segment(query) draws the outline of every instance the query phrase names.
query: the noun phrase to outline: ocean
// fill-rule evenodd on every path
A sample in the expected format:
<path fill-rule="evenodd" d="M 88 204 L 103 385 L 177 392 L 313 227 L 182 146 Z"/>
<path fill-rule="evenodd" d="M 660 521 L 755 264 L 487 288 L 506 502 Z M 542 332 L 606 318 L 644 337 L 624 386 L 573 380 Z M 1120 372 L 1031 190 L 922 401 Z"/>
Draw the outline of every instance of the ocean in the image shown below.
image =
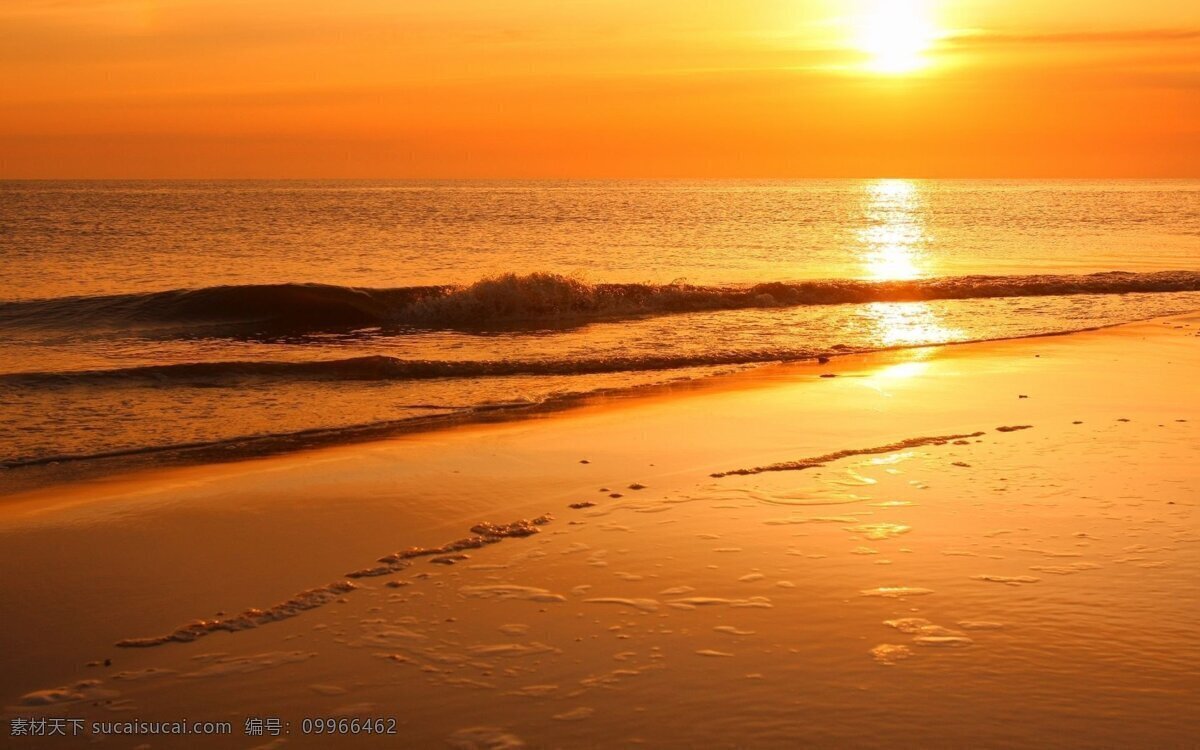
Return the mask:
<path fill-rule="evenodd" d="M 1200 309 L 1200 181 L 838 181 L 400 182 L 0 182 L 0 465 L 12 471 L 38 465 L 178 456 L 190 449 L 236 457 L 568 406 L 597 393 L 625 393 L 773 363 L 853 352 L 1066 332 Z"/>

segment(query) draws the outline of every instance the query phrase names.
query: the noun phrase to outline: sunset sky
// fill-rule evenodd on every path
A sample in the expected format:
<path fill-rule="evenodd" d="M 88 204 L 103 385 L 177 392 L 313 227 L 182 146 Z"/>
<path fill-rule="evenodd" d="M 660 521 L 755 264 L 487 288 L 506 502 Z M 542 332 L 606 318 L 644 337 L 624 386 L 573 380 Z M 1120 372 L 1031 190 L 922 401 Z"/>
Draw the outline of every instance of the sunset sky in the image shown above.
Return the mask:
<path fill-rule="evenodd" d="M 334 3 L 307 0 L 7 0 L 0 5 L 0 177 L 983 177 L 1200 176 L 1200 3 L 1195 0 L 930 0 L 745 0 L 706 3 L 693 0 L 344 0 Z"/>

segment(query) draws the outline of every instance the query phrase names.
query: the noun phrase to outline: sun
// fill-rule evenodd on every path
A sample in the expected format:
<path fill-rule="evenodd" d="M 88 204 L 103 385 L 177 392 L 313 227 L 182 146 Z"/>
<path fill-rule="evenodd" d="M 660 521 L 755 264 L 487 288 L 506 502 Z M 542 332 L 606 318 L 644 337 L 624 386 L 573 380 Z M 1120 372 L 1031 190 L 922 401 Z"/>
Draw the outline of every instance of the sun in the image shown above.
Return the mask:
<path fill-rule="evenodd" d="M 896 75 L 914 72 L 930 64 L 925 54 L 932 46 L 937 37 L 937 29 L 926 2 L 919 0 L 866 0 L 861 14 L 855 21 L 854 45 L 870 56 L 866 68 L 877 73 Z"/>

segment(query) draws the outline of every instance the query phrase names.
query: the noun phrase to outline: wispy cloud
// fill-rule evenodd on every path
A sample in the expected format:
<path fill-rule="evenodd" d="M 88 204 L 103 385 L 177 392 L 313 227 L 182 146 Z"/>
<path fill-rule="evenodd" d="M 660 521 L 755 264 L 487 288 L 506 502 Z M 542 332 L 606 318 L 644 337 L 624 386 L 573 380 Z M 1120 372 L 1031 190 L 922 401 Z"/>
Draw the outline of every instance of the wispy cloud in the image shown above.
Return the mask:
<path fill-rule="evenodd" d="M 1061 44 L 1096 45 L 1127 45 L 1189 42 L 1200 40 L 1200 28 L 1179 28 L 1175 29 L 1145 29 L 1110 31 L 1085 31 L 1042 33 L 1015 33 L 984 30 L 961 32 L 946 38 L 948 42 L 964 46 L 1052 45 Z"/>

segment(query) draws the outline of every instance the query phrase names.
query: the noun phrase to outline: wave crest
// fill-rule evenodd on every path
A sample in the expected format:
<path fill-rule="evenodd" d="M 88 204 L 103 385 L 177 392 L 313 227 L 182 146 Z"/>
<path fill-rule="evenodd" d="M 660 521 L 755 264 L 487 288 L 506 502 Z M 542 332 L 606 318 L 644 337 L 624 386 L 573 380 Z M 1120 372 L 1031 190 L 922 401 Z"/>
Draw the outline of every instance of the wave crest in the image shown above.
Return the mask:
<path fill-rule="evenodd" d="M 391 327 L 481 329 L 500 326 L 539 328 L 556 324 L 693 312 L 814 305 L 986 298 L 1200 291 L 1200 271 L 1168 271 L 1149 273 L 1112 272 L 1084 275 L 965 276 L 896 281 L 871 281 L 852 279 L 761 283 L 749 286 L 723 286 L 593 283 L 553 273 L 509 274 L 483 279 L 468 286 L 420 286 L 377 289 L 302 283 L 211 287 L 138 294 L 64 298 L 0 303 L 0 325 L 12 327 L 239 327 L 262 333 L 338 331 L 361 327 Z"/>

